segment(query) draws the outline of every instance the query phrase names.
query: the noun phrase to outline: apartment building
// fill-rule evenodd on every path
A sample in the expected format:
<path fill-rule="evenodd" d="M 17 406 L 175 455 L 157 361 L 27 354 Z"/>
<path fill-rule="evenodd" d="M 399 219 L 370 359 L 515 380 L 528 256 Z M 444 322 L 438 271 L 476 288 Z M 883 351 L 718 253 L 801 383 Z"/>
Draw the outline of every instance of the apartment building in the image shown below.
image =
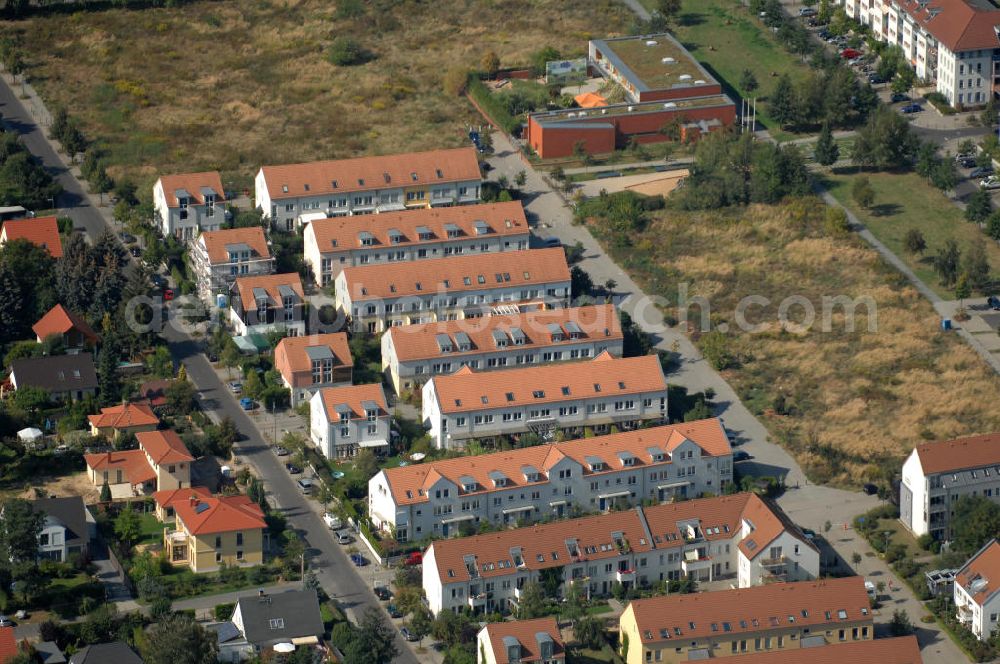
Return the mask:
<path fill-rule="evenodd" d="M 230 321 L 237 335 L 262 334 L 274 330 L 283 330 L 287 336 L 304 336 L 306 332 L 306 303 L 301 279 L 298 273 L 278 274 L 240 277 L 235 280 L 231 288 Z"/>
<path fill-rule="evenodd" d="M 871 27 L 873 34 L 881 41 L 899 46 L 919 77 L 933 84 L 953 107 L 982 107 L 1000 91 L 1000 39 L 997 31 L 1000 27 L 1000 7 L 984 0 L 842 0 L 847 16 Z"/>
<path fill-rule="evenodd" d="M 566 660 L 566 651 L 556 619 L 550 616 L 531 620 L 507 621 L 487 624 L 477 633 L 477 664 L 519 664 L 533 662 L 540 664 L 563 664 Z"/>
<path fill-rule="evenodd" d="M 548 441 L 560 429 L 573 436 L 582 436 L 586 427 L 599 434 L 610 432 L 612 425 L 623 431 L 663 421 L 667 414 L 667 385 L 658 356 L 653 355 L 628 358 L 614 358 L 606 351 L 587 362 L 552 364 L 489 372 L 477 372 L 466 366 L 452 374 L 435 376 L 422 387 L 422 418 L 436 447 L 449 448 L 461 446 L 470 439 L 493 439 L 503 436 L 515 437 L 530 432 Z"/>
<path fill-rule="evenodd" d="M 900 489 L 900 520 L 916 537 L 928 533 L 938 540 L 950 539 L 952 535 L 949 526 L 955 503 L 962 496 L 981 496 L 1000 503 L 1000 434 L 988 434 L 941 442 L 918 444 L 903 465 Z"/>
<path fill-rule="evenodd" d="M 581 583 L 588 596 L 609 594 L 614 584 L 643 587 L 661 581 L 689 576 L 698 579 L 732 578 L 739 588 L 779 581 L 815 579 L 819 573 L 819 552 L 777 506 L 753 494 L 745 493 L 630 509 L 626 511 L 576 518 L 461 538 L 434 540 L 423 555 L 422 580 L 429 607 L 434 614 L 448 610 L 505 611 L 515 607 L 527 583 L 555 577 L 561 582 L 560 593 L 568 582 Z M 860 591 L 867 607 L 867 596 L 859 579 Z"/>
<path fill-rule="evenodd" d="M 189 255 L 192 269 L 200 297 L 214 305 L 219 294 L 228 297 L 231 287 L 237 278 L 272 274 L 275 262 L 262 227 L 246 227 L 202 232 L 191 246 Z"/>
<path fill-rule="evenodd" d="M 339 459 L 353 457 L 360 448 L 368 448 L 378 453 L 387 452 L 390 438 L 391 417 L 381 383 L 319 389 L 310 399 L 310 434 L 313 442 L 328 459 Z"/>
<path fill-rule="evenodd" d="M 530 308 L 567 306 L 571 295 L 571 279 L 563 248 L 542 249 L 456 256 L 420 261 L 344 268 L 335 279 L 335 304 L 350 320 L 355 330 L 379 333 L 390 327 L 478 317 L 498 312 L 517 312 L 524 303 Z"/>
<path fill-rule="evenodd" d="M 776 652 L 829 645 L 871 640 L 874 636 L 874 620 L 862 577 L 847 577 L 764 585 L 755 587 L 690 594 L 675 594 L 631 601 L 619 619 L 622 648 L 626 664 L 643 664 L 650 662 L 673 664 L 695 660 L 733 657 L 771 651 Z M 801 653 L 799 661 L 811 661 L 811 657 Z"/>
<path fill-rule="evenodd" d="M 610 304 L 590 306 L 501 313 L 470 319 L 391 327 L 381 337 L 382 369 L 397 393 L 418 389 L 424 382 L 437 375 L 448 374 L 466 365 L 474 370 L 489 370 L 552 362 L 590 359 L 606 351 L 615 356 L 621 356 L 623 349 L 623 335 L 615 307 Z"/>
<path fill-rule="evenodd" d="M 192 492 L 188 500 L 174 500 L 175 527 L 163 529 L 164 547 L 169 562 L 175 565 L 186 565 L 195 573 L 217 571 L 224 563 L 230 566 L 252 566 L 263 564 L 264 531 L 267 527 L 262 509 L 245 495 L 207 497 L 197 492 Z"/>
<path fill-rule="evenodd" d="M 375 528 L 391 533 L 400 542 L 453 535 L 478 529 L 480 522 L 495 525 L 563 517 L 622 508 L 648 500 L 663 502 L 723 493 L 733 480 L 732 449 L 719 419 L 714 418 L 474 456 L 467 456 L 382 470 L 369 481 L 369 516 Z"/>
<path fill-rule="evenodd" d="M 352 382 L 353 362 L 346 333 L 331 333 L 301 337 L 286 337 L 279 342 L 274 351 L 274 367 L 281 375 L 284 386 L 290 390 L 292 408 L 308 400 L 321 388 L 350 385 Z"/>
<path fill-rule="evenodd" d="M 153 206 L 163 237 L 173 236 L 179 239 L 188 240 L 195 239 L 200 231 L 217 231 L 225 222 L 225 207 L 226 198 L 219 173 L 215 171 L 206 172 L 169 175 L 160 177 L 155 184 L 153 190 Z"/>
<path fill-rule="evenodd" d="M 528 249 L 530 232 L 521 202 L 508 202 L 447 207 L 420 208 L 402 212 L 389 212 L 312 220 L 303 230 L 304 260 L 310 265 L 318 287 L 327 286 L 346 267 L 439 258 L 466 254 L 479 255 L 486 253 Z"/>
<path fill-rule="evenodd" d="M 915 636 L 911 635 L 905 637 L 883 638 L 878 639 L 840 642 L 824 645 L 810 647 L 805 654 L 798 649 L 768 650 L 740 655 L 739 664 L 801 664 L 806 653 L 809 664 L 842 664 L 846 662 L 853 664 L 923 664 L 920 648 Z"/>
<path fill-rule="evenodd" d="M 262 166 L 255 179 L 255 201 L 264 216 L 281 229 L 292 230 L 297 224 L 327 217 L 400 211 L 411 209 L 477 203 L 480 197 L 481 173 L 475 148 L 471 147 L 288 165 Z"/>
<path fill-rule="evenodd" d="M 956 573 L 953 588 L 953 599 L 956 609 L 956 617 L 962 624 L 973 632 L 978 639 L 985 641 L 989 640 L 997 629 L 1000 612 L 1000 556 L 1000 544 L 994 538 L 984 546 Z"/>

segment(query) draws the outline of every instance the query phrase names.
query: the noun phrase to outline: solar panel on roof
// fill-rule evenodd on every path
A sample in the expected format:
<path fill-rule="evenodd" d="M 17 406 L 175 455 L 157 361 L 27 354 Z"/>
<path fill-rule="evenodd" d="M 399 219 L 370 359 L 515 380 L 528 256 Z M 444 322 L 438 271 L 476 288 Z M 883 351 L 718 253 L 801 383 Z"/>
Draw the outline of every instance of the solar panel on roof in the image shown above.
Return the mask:
<path fill-rule="evenodd" d="M 197 515 L 209 509 L 209 505 L 205 503 L 200 502 L 195 506 L 194 510 Z"/>

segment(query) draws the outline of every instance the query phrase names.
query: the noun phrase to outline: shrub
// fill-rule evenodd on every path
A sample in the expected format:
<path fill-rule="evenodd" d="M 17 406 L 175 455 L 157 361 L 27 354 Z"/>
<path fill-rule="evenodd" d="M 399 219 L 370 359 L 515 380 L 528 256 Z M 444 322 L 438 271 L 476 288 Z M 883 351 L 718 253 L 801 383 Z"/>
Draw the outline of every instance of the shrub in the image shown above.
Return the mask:
<path fill-rule="evenodd" d="M 222 603 L 224 604 L 219 604 L 214 607 L 214 613 L 216 621 L 224 621 L 228 620 L 232 617 L 235 607 L 235 603 Z"/>
<path fill-rule="evenodd" d="M 339 66 L 349 66 L 362 63 L 367 60 L 367 55 L 363 48 L 352 38 L 340 36 L 334 39 L 329 48 L 328 47 L 327 58 L 330 63 Z"/>

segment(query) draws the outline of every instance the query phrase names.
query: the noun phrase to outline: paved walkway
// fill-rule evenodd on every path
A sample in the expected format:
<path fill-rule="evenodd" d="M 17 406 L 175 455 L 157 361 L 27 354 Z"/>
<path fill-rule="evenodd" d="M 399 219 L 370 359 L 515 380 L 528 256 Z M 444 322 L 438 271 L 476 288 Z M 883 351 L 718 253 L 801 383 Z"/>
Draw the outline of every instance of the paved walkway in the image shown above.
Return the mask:
<path fill-rule="evenodd" d="M 612 171 L 618 171 L 643 168 L 665 167 L 669 170 L 683 167 L 694 162 L 696 158 L 692 157 L 682 157 L 670 160 L 660 159 L 635 162 L 608 164 L 563 169 L 566 175 L 574 175 L 592 173 L 598 173 Z"/>

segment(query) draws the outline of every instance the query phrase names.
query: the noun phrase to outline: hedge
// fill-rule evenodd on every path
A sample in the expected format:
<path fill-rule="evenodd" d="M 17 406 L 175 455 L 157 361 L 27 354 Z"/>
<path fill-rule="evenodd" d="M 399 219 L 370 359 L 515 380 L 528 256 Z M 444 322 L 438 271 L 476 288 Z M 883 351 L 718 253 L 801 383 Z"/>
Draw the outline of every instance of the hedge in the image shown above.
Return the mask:
<path fill-rule="evenodd" d="M 492 94 L 475 73 L 469 75 L 469 81 L 467 85 L 467 93 L 478 105 L 482 112 L 486 114 L 493 123 L 509 135 L 519 132 L 521 121 L 510 115 L 501 99 L 496 95 Z"/>

